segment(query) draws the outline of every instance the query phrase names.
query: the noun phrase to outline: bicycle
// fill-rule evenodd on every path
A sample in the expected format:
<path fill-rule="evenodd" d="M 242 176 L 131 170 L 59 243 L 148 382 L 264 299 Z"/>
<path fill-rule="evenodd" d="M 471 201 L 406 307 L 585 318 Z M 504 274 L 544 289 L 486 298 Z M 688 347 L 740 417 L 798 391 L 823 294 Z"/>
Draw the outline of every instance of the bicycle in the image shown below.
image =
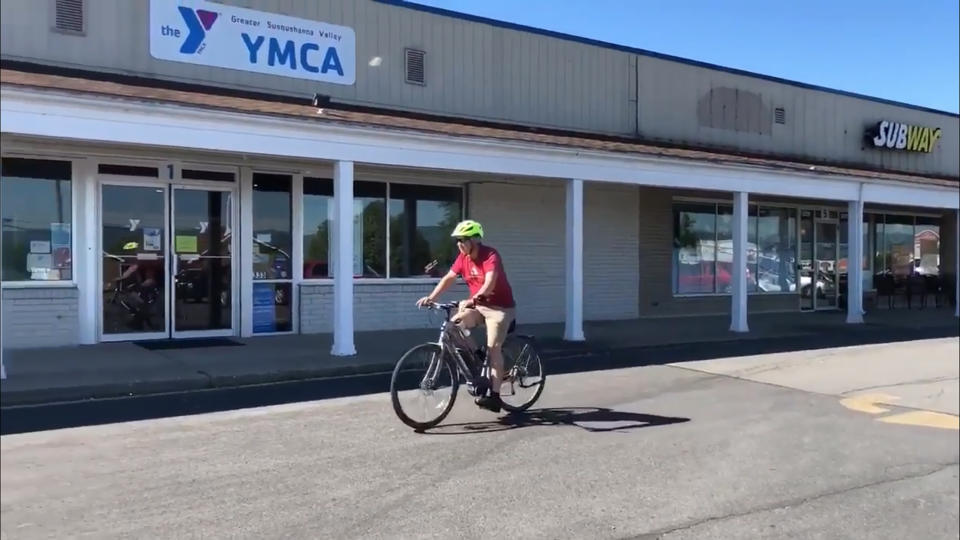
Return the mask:
<path fill-rule="evenodd" d="M 485 346 L 473 352 L 467 338 L 469 334 L 451 321 L 451 313 L 460 305 L 456 302 L 446 303 L 435 303 L 428 306 L 430 310 L 443 310 L 445 315 L 437 342 L 427 342 L 411 348 L 398 361 L 392 374 L 390 392 L 394 411 L 403 423 L 417 430 L 423 430 L 436 426 L 448 415 L 454 405 L 462 378 L 471 396 L 484 396 L 489 389 L 489 376 L 490 368 Z M 513 323 L 503 347 L 503 375 L 500 395 L 503 407 L 509 413 L 522 412 L 534 404 L 542 393 L 546 381 L 541 359 L 532 336 L 517 334 Z M 406 397 L 413 397 L 420 402 L 420 410 L 426 418 L 414 419 L 414 409 L 405 409 L 402 403 Z M 438 396 L 440 401 L 428 407 L 427 400 Z M 426 360 L 426 367 L 415 364 L 420 360 Z"/>
<path fill-rule="evenodd" d="M 145 288 L 135 284 L 124 286 L 120 280 L 115 280 L 110 296 L 107 302 L 121 306 L 127 313 L 129 317 L 129 322 L 132 328 L 142 330 L 144 325 L 151 330 L 155 330 L 152 320 L 152 308 L 158 298 L 158 292 L 153 288 Z M 130 301 L 132 297 L 136 297 L 140 300 L 136 302 Z"/>

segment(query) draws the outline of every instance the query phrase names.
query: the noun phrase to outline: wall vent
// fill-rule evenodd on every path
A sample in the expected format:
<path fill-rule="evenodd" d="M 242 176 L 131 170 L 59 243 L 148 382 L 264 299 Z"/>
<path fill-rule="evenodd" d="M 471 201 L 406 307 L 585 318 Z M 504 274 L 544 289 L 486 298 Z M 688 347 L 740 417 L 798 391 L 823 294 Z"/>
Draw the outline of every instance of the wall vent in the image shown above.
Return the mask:
<path fill-rule="evenodd" d="M 56 30 L 69 33 L 80 34 L 84 34 L 84 7 L 83 0 L 55 0 L 55 18 L 54 25 Z"/>
<path fill-rule="evenodd" d="M 774 109 L 775 124 L 785 124 L 785 109 L 782 107 L 778 107 Z"/>
<path fill-rule="evenodd" d="M 406 48 L 405 51 L 405 64 L 406 82 L 412 84 L 425 85 L 425 52 L 420 50 Z"/>

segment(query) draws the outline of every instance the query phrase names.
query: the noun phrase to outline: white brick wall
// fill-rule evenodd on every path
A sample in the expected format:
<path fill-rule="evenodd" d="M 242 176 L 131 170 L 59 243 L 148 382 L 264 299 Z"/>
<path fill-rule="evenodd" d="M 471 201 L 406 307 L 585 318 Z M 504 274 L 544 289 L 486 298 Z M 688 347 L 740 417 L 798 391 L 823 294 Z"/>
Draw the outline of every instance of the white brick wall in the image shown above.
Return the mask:
<path fill-rule="evenodd" d="M 562 322 L 564 318 L 565 254 L 565 188 L 562 181 L 534 185 L 490 183 L 472 185 L 470 193 L 471 216 L 485 224 L 486 242 L 501 251 L 518 305 L 518 320 L 525 323 Z M 590 320 L 627 319 L 636 317 L 638 310 L 637 298 L 639 261 L 637 255 L 638 189 L 627 186 L 586 183 L 584 191 L 585 206 L 584 243 L 584 318 Z"/>
<path fill-rule="evenodd" d="M 562 322 L 564 318 L 565 242 L 565 192 L 563 182 L 555 182 L 532 185 L 501 183 L 479 183 L 470 186 L 470 216 L 484 224 L 487 243 L 501 251 L 518 305 L 518 321 L 525 323 Z M 585 184 L 584 276 L 585 319 L 596 320 L 635 318 L 638 313 L 638 189 L 625 186 L 589 184 Z M 423 312 L 417 312 L 413 306 L 417 299 L 429 293 L 435 284 L 385 283 L 358 282 L 354 291 L 355 328 L 359 331 L 381 329 L 429 328 L 437 325 Z M 333 325 L 333 289 L 331 284 L 303 284 L 301 288 L 300 307 L 301 333 L 330 333 Z M 467 294 L 466 286 L 461 284 L 448 294 L 448 299 L 461 299 Z"/>
<path fill-rule="evenodd" d="M 500 253 L 518 305 L 516 318 L 522 323 L 562 322 L 564 316 L 565 242 L 564 230 L 565 192 L 563 184 L 559 181 L 534 185 L 522 185 L 492 182 L 470 185 L 470 217 L 481 222 L 484 226 L 486 243 L 496 248 Z M 593 241 L 585 236 L 584 244 Z"/>
<path fill-rule="evenodd" d="M 354 284 L 354 324 L 357 331 L 421 328 L 431 328 L 439 325 L 439 319 L 434 311 L 433 320 L 427 311 L 418 311 L 415 306 L 416 300 L 430 293 L 437 283 L 367 283 L 362 282 Z M 301 326 L 301 333 L 329 333 L 333 331 L 333 284 L 303 284 L 301 288 L 300 306 Z M 466 285 L 458 284 L 451 288 L 441 300 L 447 301 L 462 299 L 467 296 Z"/>
<path fill-rule="evenodd" d="M 74 288 L 30 288 L 26 289 L 3 289 L 2 318 L 3 348 L 8 349 L 61 346 L 78 344 L 78 291 Z"/>
<path fill-rule="evenodd" d="M 585 204 L 584 229 L 584 315 L 586 320 L 634 319 L 638 317 L 639 272 L 640 266 L 637 254 L 638 245 L 639 191 L 637 187 L 586 183 L 584 193 Z"/>

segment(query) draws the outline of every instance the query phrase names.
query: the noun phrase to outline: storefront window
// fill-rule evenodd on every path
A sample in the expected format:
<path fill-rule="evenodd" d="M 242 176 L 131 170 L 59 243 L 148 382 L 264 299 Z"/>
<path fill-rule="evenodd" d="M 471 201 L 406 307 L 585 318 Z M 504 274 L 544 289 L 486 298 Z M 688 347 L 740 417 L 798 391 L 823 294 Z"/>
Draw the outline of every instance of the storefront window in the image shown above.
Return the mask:
<path fill-rule="evenodd" d="M 914 236 L 914 272 L 923 275 L 939 275 L 940 257 L 940 222 L 938 218 L 917 217 Z"/>
<path fill-rule="evenodd" d="M 390 277 L 440 277 L 448 271 L 457 253 L 456 245 L 451 241 L 450 233 L 462 216 L 461 188 L 432 187 L 390 184 Z"/>
<path fill-rule="evenodd" d="M 675 234 L 674 239 L 675 283 L 675 292 L 679 294 L 715 293 L 715 272 L 717 225 L 716 205 L 683 204 L 675 206 L 674 211 Z"/>
<path fill-rule="evenodd" d="M 255 173 L 253 177 L 252 225 L 253 241 L 253 279 L 252 325 L 254 333 L 289 332 L 293 330 L 292 311 L 292 221 L 291 201 L 292 176 L 288 175 Z"/>
<path fill-rule="evenodd" d="M 796 292 L 796 245 L 797 231 L 796 210 L 783 208 L 760 207 L 758 211 L 757 254 L 757 269 L 756 274 L 757 290 L 761 292 Z"/>
<path fill-rule="evenodd" d="M 253 174 L 253 278 L 259 280 L 292 279 L 292 240 L 291 193 L 292 178 L 288 175 L 262 174 Z"/>
<path fill-rule="evenodd" d="M 696 204 L 682 204 L 674 207 L 675 237 L 675 267 L 674 290 L 676 294 L 702 294 L 713 293 L 728 294 L 732 291 L 733 247 L 733 207 L 728 205 Z M 746 259 L 747 273 L 747 291 L 753 293 L 795 291 L 797 246 L 796 247 L 797 225 L 796 210 L 750 205 L 748 209 Z"/>
<path fill-rule="evenodd" d="M 65 161 L 13 158 L 3 158 L 0 173 L 0 215 L 2 219 L 2 281 L 56 281 L 72 279 L 72 207 L 71 185 L 72 171 L 71 162 Z"/>
<path fill-rule="evenodd" d="M 373 182 L 355 182 L 354 187 L 354 235 L 355 239 L 354 250 L 355 259 L 354 264 L 354 273 L 355 277 L 386 278 L 386 184 Z M 362 259 L 357 256 L 362 252 Z M 358 250 L 362 245 L 362 251 Z"/>
<path fill-rule="evenodd" d="M 332 258 L 330 237 L 332 229 L 334 211 L 333 202 L 333 185 L 332 180 L 306 177 L 304 181 L 303 216 L 303 226 L 304 279 L 320 279 L 332 277 L 332 270 L 330 262 Z"/>
<path fill-rule="evenodd" d="M 895 277 L 902 278 L 910 275 L 913 271 L 914 247 L 914 218 L 909 216 L 887 214 L 885 218 L 884 237 L 883 270 L 888 273 L 892 273 Z"/>
<path fill-rule="evenodd" d="M 387 205 L 387 184 L 375 182 L 354 182 L 354 276 L 370 278 L 405 277 L 437 277 L 444 274 L 451 264 L 456 251 L 455 244 L 449 241 L 449 233 L 462 216 L 462 189 L 458 187 L 434 187 L 397 184 L 389 184 L 391 204 Z M 334 217 L 333 183 L 330 179 L 304 178 L 304 233 L 303 242 L 305 279 L 328 279 L 334 277 L 332 228 Z M 388 209 L 390 222 L 390 263 L 387 269 L 387 229 Z"/>

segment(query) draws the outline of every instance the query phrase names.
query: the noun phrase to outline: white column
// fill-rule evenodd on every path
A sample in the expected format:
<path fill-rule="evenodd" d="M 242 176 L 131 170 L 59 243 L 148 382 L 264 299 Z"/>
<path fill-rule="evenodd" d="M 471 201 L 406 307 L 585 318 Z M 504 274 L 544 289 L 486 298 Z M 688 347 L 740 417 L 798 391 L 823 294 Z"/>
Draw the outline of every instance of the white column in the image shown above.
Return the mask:
<path fill-rule="evenodd" d="M 862 243 L 863 233 L 863 201 L 849 201 L 848 206 L 848 251 L 847 266 L 847 317 L 846 322 L 852 324 L 860 324 L 864 323 L 863 314 L 863 293 L 862 289 L 863 277 L 863 247 Z"/>
<path fill-rule="evenodd" d="M 731 322 L 730 331 L 735 332 L 748 332 L 747 313 L 747 292 L 746 271 L 748 232 L 748 192 L 735 192 L 734 197 L 733 238 L 732 244 L 733 254 L 731 312 Z"/>
<path fill-rule="evenodd" d="M 293 331 L 300 334 L 302 322 L 300 319 L 301 283 L 303 279 L 303 241 L 304 237 L 303 230 L 303 203 L 304 199 L 303 192 L 303 175 L 298 173 L 293 176 L 291 198 L 292 235 L 293 239 L 292 248 L 292 271 L 291 298 L 294 323 Z"/>
<path fill-rule="evenodd" d="M 565 324 L 564 339 L 568 341 L 585 341 L 583 330 L 583 214 L 584 210 L 583 197 L 583 181 L 578 179 L 572 179 L 567 182 L 566 189 L 566 222 L 565 283 L 566 294 L 565 309 Z"/>
<path fill-rule="evenodd" d="M 339 161 L 334 164 L 334 218 L 333 223 L 334 243 L 334 338 L 331 354 L 335 356 L 350 356 L 356 354 L 354 342 L 353 297 L 353 267 L 354 253 L 353 193 L 354 163 L 349 161 Z"/>
<path fill-rule="evenodd" d="M 248 337 L 253 335 L 253 251 L 253 173 L 250 167 L 242 167 L 240 173 L 240 199 L 239 203 L 240 215 L 240 222 L 234 226 L 234 234 L 239 235 L 240 241 L 240 256 L 238 264 L 240 264 L 241 323 L 241 336 Z"/>
<path fill-rule="evenodd" d="M 96 165 L 92 160 L 85 159 L 74 161 L 74 191 L 77 229 L 74 240 L 75 252 L 73 265 L 78 287 L 78 298 L 79 344 L 96 344 L 101 314 L 98 301 L 102 290 L 99 277 L 102 260 L 98 251 L 100 228 L 98 221 L 99 192 L 96 173 Z"/>

